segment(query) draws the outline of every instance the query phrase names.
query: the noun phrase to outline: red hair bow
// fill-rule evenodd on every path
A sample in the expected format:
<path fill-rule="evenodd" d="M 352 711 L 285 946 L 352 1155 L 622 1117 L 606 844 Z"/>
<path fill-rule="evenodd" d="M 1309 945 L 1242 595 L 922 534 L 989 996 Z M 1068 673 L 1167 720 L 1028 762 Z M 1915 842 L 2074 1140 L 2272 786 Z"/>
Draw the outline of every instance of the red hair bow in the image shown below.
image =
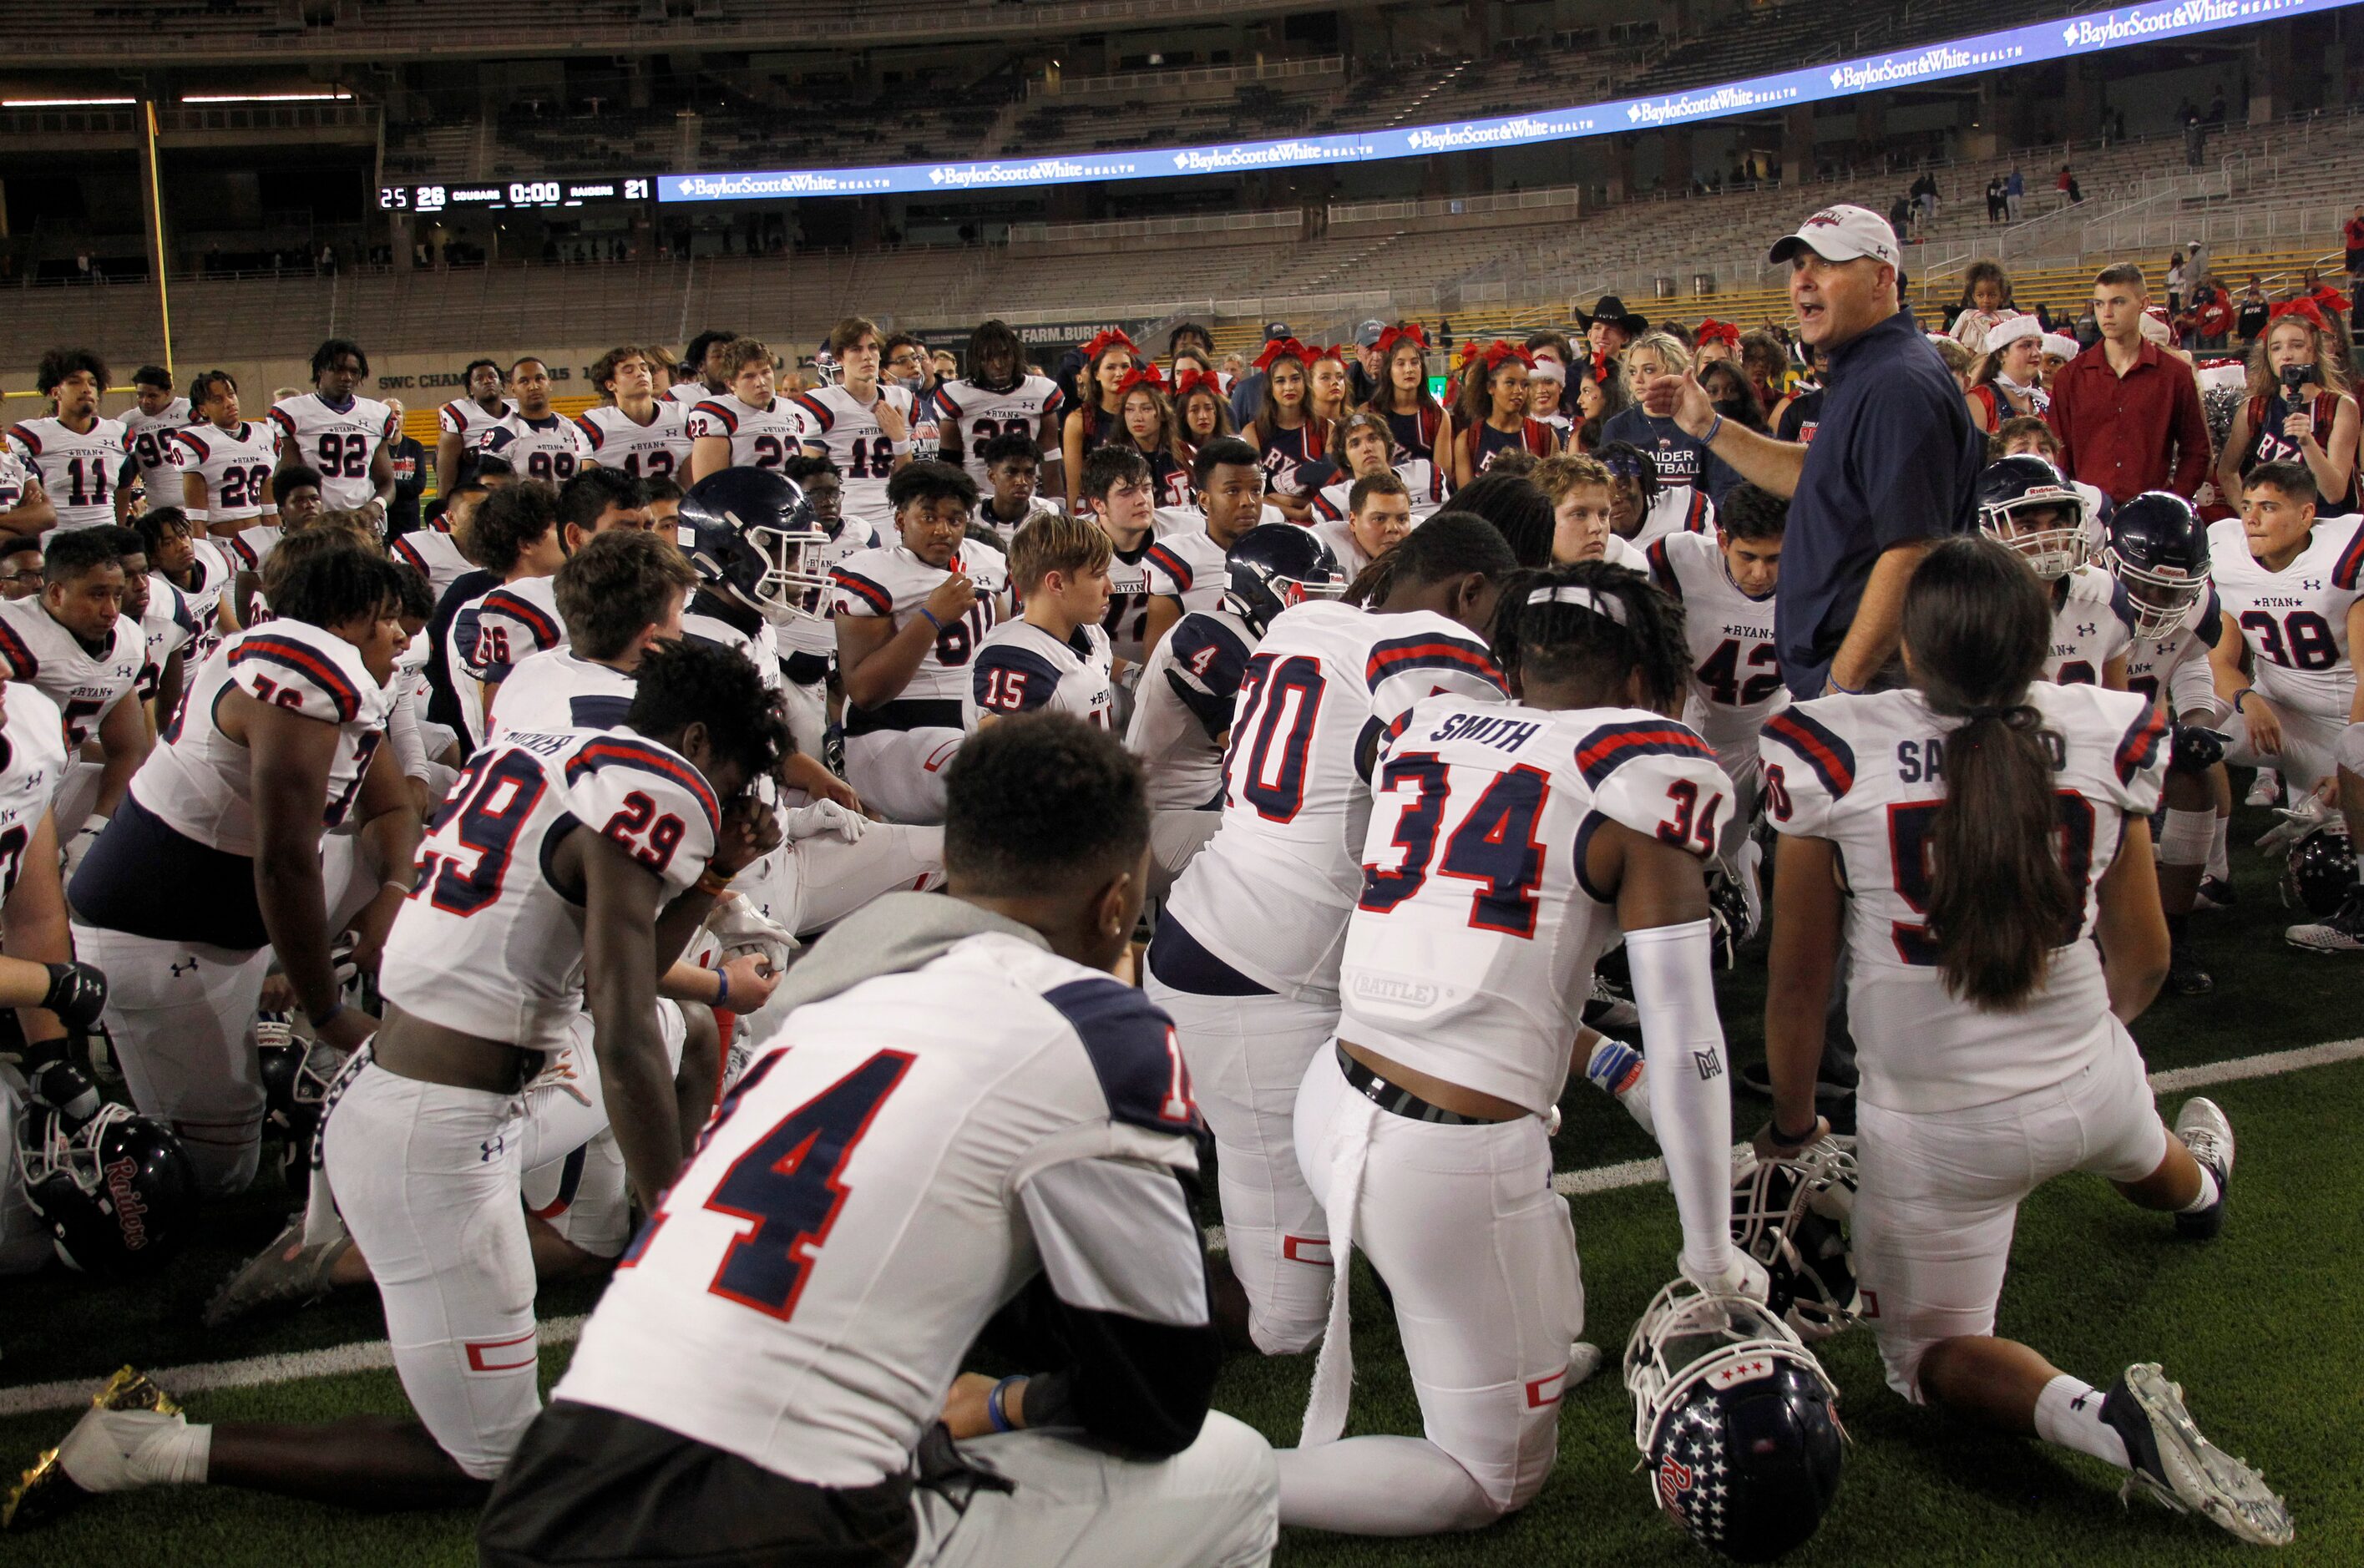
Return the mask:
<path fill-rule="evenodd" d="M 1083 356 L 1087 362 L 1096 360 L 1107 350 L 1121 347 L 1138 358 L 1142 357 L 1138 345 L 1121 328 L 1110 328 L 1098 333 L 1083 347 Z"/>
<path fill-rule="evenodd" d="M 1120 382 L 1116 394 L 1121 400 L 1137 387 L 1146 387 L 1155 393 L 1164 394 L 1167 389 L 1164 377 L 1154 361 L 1143 361 L 1124 374 Z"/>
<path fill-rule="evenodd" d="M 2319 306 L 2344 312 L 2351 307 L 2349 298 L 2326 283 L 2319 283 L 2313 297 Z"/>
<path fill-rule="evenodd" d="M 1349 346 L 1333 344 L 1324 347 L 1307 345 L 1312 360 L 1332 360 L 1343 365 L 1348 362 Z"/>
<path fill-rule="evenodd" d="M 1283 358 L 1292 358 L 1308 366 L 1316 356 L 1313 351 L 1297 339 L 1292 337 L 1272 340 L 1266 345 L 1254 362 L 1253 368 L 1258 372 L 1267 372 L 1276 361 Z"/>
<path fill-rule="evenodd" d="M 2330 330 L 2315 297 L 2304 296 L 2274 304 L 2269 310 L 2269 320 L 2277 320 L 2290 317 L 2297 317 L 2310 323 L 2316 331 L 2328 334 Z"/>
<path fill-rule="evenodd" d="M 1430 346 L 1420 323 L 1408 321 L 1400 326 L 1393 326 L 1384 328 L 1378 338 L 1376 346 L 1384 358 L 1391 358 L 1396 348 L 1401 343 L 1410 342 L 1425 351 Z"/>
<path fill-rule="evenodd" d="M 1533 369 L 1534 361 L 1533 354 L 1522 346 L 1502 339 L 1497 339 L 1484 351 L 1483 360 L 1489 374 L 1500 369 L 1505 361 L 1513 359 L 1530 370 Z"/>
<path fill-rule="evenodd" d="M 1696 342 L 1701 345 L 1718 341 L 1725 343 L 1737 350 L 1740 341 L 1740 332 L 1735 325 L 1709 318 L 1701 321 L 1696 334 Z"/>
<path fill-rule="evenodd" d="M 1214 371 L 1192 368 L 1183 370 L 1178 373 L 1172 389 L 1172 395 L 1177 401 L 1199 386 L 1204 386 L 1220 397 L 1222 394 L 1220 377 Z"/>

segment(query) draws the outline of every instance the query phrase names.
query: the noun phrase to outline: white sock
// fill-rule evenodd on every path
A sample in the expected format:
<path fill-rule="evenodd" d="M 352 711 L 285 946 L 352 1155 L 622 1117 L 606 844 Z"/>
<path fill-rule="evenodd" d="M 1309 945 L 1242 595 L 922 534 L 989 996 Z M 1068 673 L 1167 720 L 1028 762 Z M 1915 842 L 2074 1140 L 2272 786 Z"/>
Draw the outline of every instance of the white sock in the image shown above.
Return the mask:
<path fill-rule="evenodd" d="M 2215 820 L 2212 843 L 2206 865 L 2206 875 L 2229 881 L 2229 816 L 2219 815 Z"/>
<path fill-rule="evenodd" d="M 2060 1374 L 2052 1379 L 2040 1393 L 2034 1419 L 2038 1435 L 2045 1440 L 2092 1455 L 2121 1469 L 2132 1468 L 2124 1441 L 2116 1430 L 2102 1419 L 2102 1393 L 2071 1375 Z"/>
<path fill-rule="evenodd" d="M 128 1470 L 142 1485 L 196 1485 L 207 1479 L 212 1432 L 211 1424 L 176 1423 L 159 1427 L 129 1453 Z"/>
<path fill-rule="evenodd" d="M 2199 1194 L 2192 1201 L 2182 1207 L 2180 1213 L 2192 1214 L 2203 1212 L 2213 1206 L 2220 1198 L 2220 1187 L 2213 1172 L 2203 1162 L 2198 1167 L 2201 1180 Z"/>

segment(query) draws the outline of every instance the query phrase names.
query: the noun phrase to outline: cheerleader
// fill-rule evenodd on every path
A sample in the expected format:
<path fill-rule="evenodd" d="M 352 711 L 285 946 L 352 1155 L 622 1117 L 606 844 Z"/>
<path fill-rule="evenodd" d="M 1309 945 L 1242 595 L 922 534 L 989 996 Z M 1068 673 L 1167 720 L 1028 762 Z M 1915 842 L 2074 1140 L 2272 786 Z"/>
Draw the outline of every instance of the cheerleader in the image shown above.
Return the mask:
<path fill-rule="evenodd" d="M 1452 447 L 1455 487 L 1468 484 L 1486 470 L 1499 452 L 1522 448 L 1543 458 L 1558 450 L 1558 437 L 1550 428 L 1526 416 L 1533 356 L 1522 347 L 1500 339 L 1470 360 L 1464 368 L 1460 404 L 1462 430 Z"/>
<path fill-rule="evenodd" d="M 1429 389 L 1426 362 L 1427 340 L 1419 323 L 1403 322 L 1381 331 L 1377 346 L 1382 360 L 1385 380 L 1368 406 L 1388 419 L 1397 450 L 1407 457 L 1437 461 L 1440 450 L 1449 455 L 1453 442 L 1453 418 Z"/>
<path fill-rule="evenodd" d="M 1076 407 L 1068 415 L 1064 427 L 1062 448 L 1067 504 L 1070 515 L 1078 515 L 1083 456 L 1105 444 L 1122 428 L 1121 388 L 1126 376 L 1143 360 L 1136 344 L 1122 331 L 1111 328 L 1096 335 L 1084 348 L 1085 367 Z"/>
<path fill-rule="evenodd" d="M 1188 461 L 1182 450 L 1173 409 L 1166 397 L 1164 381 L 1154 363 L 1144 362 L 1126 373 L 1119 387 L 1119 405 L 1123 436 L 1108 443 L 1128 445 L 1139 452 L 1149 466 L 1155 506 L 1189 506 L 1195 498 Z"/>
<path fill-rule="evenodd" d="M 1266 475 L 1266 500 L 1290 521 L 1304 524 L 1311 519 L 1310 499 L 1300 470 L 1323 460 L 1327 428 L 1315 421 L 1309 407 L 1310 365 L 1316 358 L 1313 351 L 1292 337 L 1268 342 L 1253 367 L 1265 374 L 1261 409 L 1242 435 L 1258 450 L 1260 466 Z"/>
<path fill-rule="evenodd" d="M 1983 335 L 1985 350 L 1965 398 L 1974 423 L 1980 431 L 1992 436 L 2013 417 L 2042 417 L 2049 408 L 2049 396 L 2041 389 L 2042 328 L 2035 316 L 2012 317 L 1988 328 Z"/>

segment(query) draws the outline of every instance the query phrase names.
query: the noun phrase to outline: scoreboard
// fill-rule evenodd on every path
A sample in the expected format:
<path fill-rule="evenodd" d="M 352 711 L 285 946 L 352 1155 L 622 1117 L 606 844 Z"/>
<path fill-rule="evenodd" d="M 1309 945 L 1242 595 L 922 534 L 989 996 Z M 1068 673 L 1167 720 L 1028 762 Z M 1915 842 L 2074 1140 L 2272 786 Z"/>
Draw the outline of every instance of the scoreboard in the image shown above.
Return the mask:
<path fill-rule="evenodd" d="M 625 202 L 646 202 L 654 196 L 654 179 L 645 176 L 584 178 L 546 177 L 479 183 L 445 183 L 383 186 L 378 190 L 378 206 L 383 210 L 429 215 L 464 210 L 544 210 Z"/>

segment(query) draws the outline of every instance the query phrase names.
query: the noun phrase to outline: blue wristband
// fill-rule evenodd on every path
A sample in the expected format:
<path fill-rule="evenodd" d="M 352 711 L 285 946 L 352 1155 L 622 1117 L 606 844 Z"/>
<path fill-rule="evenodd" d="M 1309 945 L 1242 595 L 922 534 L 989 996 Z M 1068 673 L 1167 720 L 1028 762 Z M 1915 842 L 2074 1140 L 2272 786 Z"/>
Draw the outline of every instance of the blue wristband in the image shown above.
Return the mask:
<path fill-rule="evenodd" d="M 2243 706 L 2247 696 L 2253 694 L 2256 689 L 2254 685 L 2247 688 L 2244 688 L 2236 694 L 2233 701 L 2233 710 L 2237 715 L 2245 715 L 2245 710 Z"/>
<path fill-rule="evenodd" d="M 1720 412 L 1707 431 L 1701 439 L 1701 446 L 1711 448 L 1723 427 L 1724 420 Z"/>
<path fill-rule="evenodd" d="M 1026 1379 L 1023 1375 L 1014 1374 L 1005 1377 L 996 1384 L 987 1395 L 986 1405 L 987 1418 L 992 1429 L 997 1433 L 1006 1433 L 1018 1429 L 1006 1414 L 1004 1401 L 1006 1393 L 1013 1385 L 1024 1383 Z"/>
<path fill-rule="evenodd" d="M 719 985 L 718 995 L 710 1006 L 714 1007 L 723 1007 L 727 1006 L 729 995 L 727 971 L 718 967 L 716 971 Z"/>
<path fill-rule="evenodd" d="M 942 622 L 923 605 L 919 608 L 918 613 L 941 633 L 943 628 Z"/>

